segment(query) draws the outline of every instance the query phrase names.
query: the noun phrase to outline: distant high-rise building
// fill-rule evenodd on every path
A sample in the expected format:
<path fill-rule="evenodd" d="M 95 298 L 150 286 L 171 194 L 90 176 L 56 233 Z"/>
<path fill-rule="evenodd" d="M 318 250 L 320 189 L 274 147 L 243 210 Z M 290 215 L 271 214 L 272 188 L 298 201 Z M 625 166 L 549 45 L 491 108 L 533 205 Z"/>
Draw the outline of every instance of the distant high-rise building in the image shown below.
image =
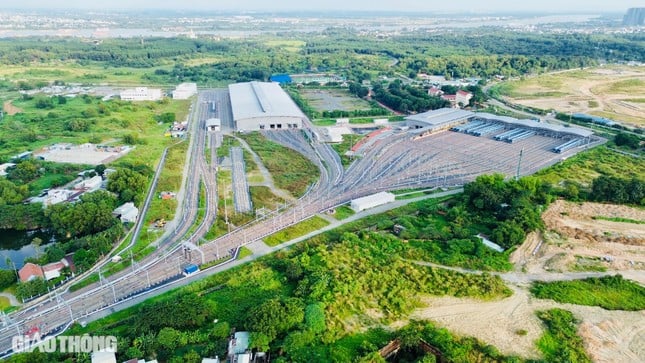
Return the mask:
<path fill-rule="evenodd" d="M 623 20 L 623 25 L 628 26 L 634 26 L 645 25 L 645 8 L 629 8 Z"/>

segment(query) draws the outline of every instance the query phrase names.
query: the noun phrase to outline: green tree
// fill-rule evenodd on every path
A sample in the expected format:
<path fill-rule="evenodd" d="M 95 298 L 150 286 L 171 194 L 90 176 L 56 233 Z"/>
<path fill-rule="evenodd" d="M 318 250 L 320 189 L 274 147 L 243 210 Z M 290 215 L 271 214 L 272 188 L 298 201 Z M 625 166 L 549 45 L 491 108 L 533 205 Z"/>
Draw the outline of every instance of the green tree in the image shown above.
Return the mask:
<path fill-rule="evenodd" d="M 0 205 L 11 204 L 16 204 L 20 203 L 29 196 L 28 186 L 25 184 L 18 186 L 11 181 L 7 180 L 0 179 Z"/>
<path fill-rule="evenodd" d="M 138 205 L 146 188 L 147 182 L 146 178 L 142 174 L 130 169 L 121 168 L 109 175 L 107 187 L 108 190 L 118 194 L 120 202 L 125 202 L 134 201 Z"/>
<path fill-rule="evenodd" d="M 316 303 L 314 304 L 306 305 L 304 318 L 305 320 L 305 329 L 312 332 L 316 334 L 322 333 L 326 329 L 325 316 L 325 305 L 322 303 Z"/>
<path fill-rule="evenodd" d="M 169 327 L 165 327 L 160 330 L 156 338 L 157 342 L 161 348 L 171 351 L 178 347 L 186 344 L 186 342 L 181 343 L 182 334 L 181 332 Z"/>
<path fill-rule="evenodd" d="M 94 169 L 94 170 L 99 176 L 103 176 L 106 169 L 106 166 L 103 164 L 98 164 Z"/>
<path fill-rule="evenodd" d="M 0 289 L 3 289 L 10 286 L 16 282 L 16 274 L 14 269 L 13 268 L 9 270 L 0 270 Z M 6 266 L 10 266 L 12 265 L 8 265 Z"/>
<path fill-rule="evenodd" d="M 39 166 L 33 161 L 29 160 L 25 160 L 16 165 L 16 167 L 12 169 L 8 173 L 8 179 L 19 182 L 21 184 L 25 184 L 31 181 L 37 177 L 39 173 L 38 170 Z"/>
<path fill-rule="evenodd" d="M 295 298 L 289 298 L 284 300 L 276 299 L 271 299 L 253 308 L 249 312 L 249 327 L 251 331 L 262 333 L 269 337 L 270 340 L 274 340 L 278 335 L 286 333 L 290 329 L 296 326 L 302 322 L 304 318 L 304 305 L 301 299 Z"/>

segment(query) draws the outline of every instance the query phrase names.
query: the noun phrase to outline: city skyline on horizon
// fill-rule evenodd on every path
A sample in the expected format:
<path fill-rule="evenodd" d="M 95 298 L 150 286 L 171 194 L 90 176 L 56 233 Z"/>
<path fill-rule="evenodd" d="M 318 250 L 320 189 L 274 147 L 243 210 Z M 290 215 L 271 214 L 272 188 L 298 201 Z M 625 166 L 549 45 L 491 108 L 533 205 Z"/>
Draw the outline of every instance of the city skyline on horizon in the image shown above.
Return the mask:
<path fill-rule="evenodd" d="M 350 3 L 340 0 L 328 0 L 324 2 L 303 4 L 296 0 L 279 0 L 268 6 L 265 1 L 257 0 L 240 0 L 233 4 L 229 2 L 201 0 L 187 0 L 180 3 L 167 0 L 140 0 L 136 2 L 121 0 L 111 0 L 109 8 L 102 4 L 80 0 L 65 0 L 54 3 L 48 0 L 4 0 L 0 5 L 0 9 L 33 10 L 68 10 L 72 9 L 87 10 L 137 10 L 218 11 L 298 12 L 302 11 L 375 12 L 389 12 L 460 13 L 509 13 L 516 12 L 567 13 L 576 12 L 580 13 L 623 12 L 632 7 L 643 7 L 642 0 L 617 0 L 610 2 L 603 0 L 571 0 L 563 4 L 558 0 L 544 0 L 538 3 L 529 4 L 506 0 L 492 0 L 486 3 L 476 0 L 463 0 L 459 2 L 451 3 L 441 1 L 430 1 L 421 3 L 413 0 L 400 0 L 394 5 L 391 1 L 377 0 L 370 1 L 362 0 L 354 1 Z"/>

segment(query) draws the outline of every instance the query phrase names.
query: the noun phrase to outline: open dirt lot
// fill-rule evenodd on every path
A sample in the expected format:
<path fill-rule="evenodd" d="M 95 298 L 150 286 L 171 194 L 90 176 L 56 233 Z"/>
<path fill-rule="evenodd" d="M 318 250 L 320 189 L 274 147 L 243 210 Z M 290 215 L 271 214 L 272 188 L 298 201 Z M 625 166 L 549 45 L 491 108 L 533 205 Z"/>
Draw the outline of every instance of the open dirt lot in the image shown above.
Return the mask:
<path fill-rule="evenodd" d="M 542 216 L 548 232 L 544 235 L 536 233 L 529 234 L 526 242 L 511 255 L 511 261 L 520 269 L 533 273 L 552 271 L 604 270 L 619 271 L 626 276 L 645 283 L 645 224 L 617 222 L 595 219 L 593 217 L 602 217 L 623 218 L 635 221 L 645 221 L 645 210 L 623 206 L 594 203 L 579 204 L 558 200 L 551 205 Z"/>
<path fill-rule="evenodd" d="M 609 311 L 601 308 L 557 303 L 553 301 L 537 299 L 530 295 L 528 282 L 515 283 L 511 275 L 535 276 L 548 281 L 553 277 L 563 277 L 565 271 L 603 270 L 620 273 L 625 277 L 645 284 L 645 225 L 592 219 L 599 216 L 630 219 L 636 221 L 645 220 L 645 210 L 623 206 L 594 203 L 577 204 L 564 201 L 555 201 L 543 215 L 548 231 L 545 236 L 539 233 L 530 234 L 524 244 L 511 255 L 511 260 L 516 266 L 516 272 L 500 275 L 514 291 L 513 296 L 501 300 L 485 302 L 473 299 L 449 297 L 427 297 L 423 299 L 425 307 L 417 310 L 411 315 L 412 319 L 429 319 L 459 334 L 472 336 L 497 347 L 505 354 L 512 354 L 527 358 L 540 358 L 535 343 L 543 333 L 543 325 L 534 312 L 558 307 L 571 311 L 581 321 L 578 333 L 583 339 L 586 350 L 594 362 L 645 362 L 645 312 Z M 519 335 L 517 330 L 526 330 L 526 335 Z"/>
<path fill-rule="evenodd" d="M 557 72 L 510 83 L 511 88 L 510 97 L 512 102 L 543 109 L 554 109 L 563 113 L 578 112 L 592 114 L 613 119 L 619 122 L 635 125 L 645 126 L 645 67 L 611 66 L 613 67 Z"/>
<path fill-rule="evenodd" d="M 355 97 L 344 90 L 332 89 L 305 89 L 300 91 L 301 96 L 306 99 L 310 105 L 320 112 L 325 111 L 342 110 L 342 111 L 365 110 L 369 110 L 370 106 L 369 103 L 361 99 Z"/>
<path fill-rule="evenodd" d="M 472 336 L 499 348 L 501 352 L 528 358 L 539 358 L 540 354 L 535 346 L 535 342 L 543 333 L 542 323 L 536 316 L 535 311 L 559 307 L 573 312 L 576 317 L 582 321 L 579 327 L 579 332 L 585 344 L 585 349 L 595 362 L 627 363 L 645 361 L 645 312 L 608 311 L 601 308 L 556 303 L 549 300 L 542 300 L 531 297 L 526 288 L 511 286 L 515 292 L 512 296 L 502 300 L 487 302 L 471 299 L 449 297 L 429 298 L 422 300 L 427 307 L 416 310 L 410 318 L 417 319 L 429 319 L 450 330 L 462 335 Z M 518 335 L 517 330 L 526 330 L 527 335 Z"/>
<path fill-rule="evenodd" d="M 78 164 L 86 164 L 91 165 L 106 164 L 119 158 L 125 155 L 133 149 L 132 147 L 102 148 L 98 148 L 92 145 L 86 144 L 80 146 L 58 147 L 47 148 L 36 152 L 35 155 L 45 160 L 54 162 Z"/>
<path fill-rule="evenodd" d="M 3 111 L 7 113 L 7 115 L 11 116 L 21 112 L 23 110 L 17 107 L 12 104 L 12 101 L 5 101 L 3 105 Z"/>

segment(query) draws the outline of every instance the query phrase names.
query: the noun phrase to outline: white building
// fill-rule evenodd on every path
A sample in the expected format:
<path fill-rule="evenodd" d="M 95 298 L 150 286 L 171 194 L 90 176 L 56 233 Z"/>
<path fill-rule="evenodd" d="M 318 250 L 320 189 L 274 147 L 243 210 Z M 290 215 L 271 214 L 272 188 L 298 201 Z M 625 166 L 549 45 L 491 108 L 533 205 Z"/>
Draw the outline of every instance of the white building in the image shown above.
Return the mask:
<path fill-rule="evenodd" d="M 350 206 L 355 212 L 359 212 L 368 209 L 395 201 L 395 195 L 391 193 L 387 192 L 382 192 L 352 200 Z"/>
<path fill-rule="evenodd" d="M 89 179 L 84 180 L 74 185 L 74 189 L 79 190 L 84 190 L 88 192 L 96 191 L 100 188 L 103 181 L 102 177 L 98 175 L 95 176 Z"/>
<path fill-rule="evenodd" d="M 71 198 L 75 193 L 74 191 L 63 189 L 53 189 L 48 191 L 47 196 L 45 196 L 43 202 L 44 206 L 52 205 L 64 202 Z"/>
<path fill-rule="evenodd" d="M 116 363 L 116 354 L 113 352 L 93 352 L 91 355 L 91 362 L 94 363 Z"/>
<path fill-rule="evenodd" d="M 303 121 L 306 117 L 286 92 L 280 87 L 278 83 L 266 82 L 256 82 L 252 82 L 233 84 L 229 85 L 229 90 L 233 115 L 237 131 L 268 130 L 301 128 Z"/>
<path fill-rule="evenodd" d="M 133 223 L 137 221 L 139 211 L 137 207 L 131 201 L 120 206 L 114 210 L 112 214 L 116 217 L 120 219 L 124 223 Z"/>
<path fill-rule="evenodd" d="M 217 118 L 210 118 L 205 121 L 205 125 L 208 131 L 212 131 L 217 132 L 221 130 L 221 120 Z"/>
<path fill-rule="evenodd" d="M 0 166 L 0 176 L 6 176 L 7 174 L 7 170 L 11 168 L 16 166 L 16 164 L 14 163 L 5 163 L 1 165 Z"/>
<path fill-rule="evenodd" d="M 196 83 L 183 83 L 178 85 L 174 91 L 172 91 L 172 98 L 174 99 L 183 100 L 187 99 L 196 94 L 197 94 L 197 87 Z"/>
<path fill-rule="evenodd" d="M 120 96 L 121 100 L 128 101 L 154 101 L 161 100 L 163 96 L 161 89 L 150 88 L 146 87 L 139 87 L 132 89 L 127 89 L 120 92 Z"/>

